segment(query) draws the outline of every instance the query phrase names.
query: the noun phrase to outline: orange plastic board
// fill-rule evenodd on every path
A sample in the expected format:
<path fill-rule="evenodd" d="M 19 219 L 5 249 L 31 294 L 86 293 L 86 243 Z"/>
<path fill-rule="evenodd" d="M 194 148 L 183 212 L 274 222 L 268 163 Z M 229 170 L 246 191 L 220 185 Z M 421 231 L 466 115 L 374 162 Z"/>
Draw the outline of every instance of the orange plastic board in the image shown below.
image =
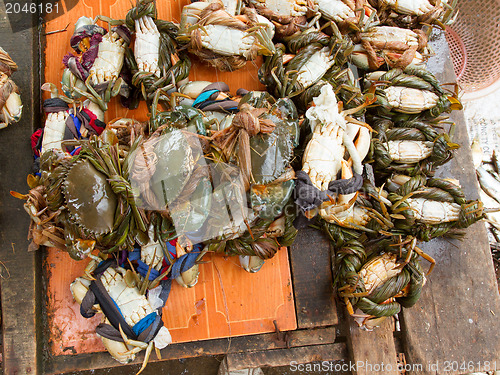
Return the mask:
<path fill-rule="evenodd" d="M 297 329 L 287 250 L 283 247 L 273 259 L 267 261 L 259 272 L 251 274 L 242 269 L 236 257 L 208 254 L 202 259 L 208 263 L 200 264 L 200 276 L 197 285 L 189 290 L 173 282 L 169 298 L 163 312 L 164 325 L 170 330 L 174 343 L 215 338 L 271 332 L 275 330 L 273 322 L 275 319 L 281 331 Z M 48 274 L 48 324 L 50 331 L 50 346 L 53 354 L 58 355 L 94 352 L 105 350 L 95 332 L 95 328 L 103 318 L 101 313 L 88 320 L 80 316 L 79 305 L 73 300 L 69 287 L 70 283 L 77 277 L 82 275 L 88 261 L 74 261 L 64 252 L 51 248 L 48 252 L 47 262 Z"/>
<path fill-rule="evenodd" d="M 73 51 L 69 42 L 74 29 L 74 24 L 79 17 L 84 16 L 94 18 L 98 15 L 108 16 L 115 19 L 124 19 L 131 6 L 131 0 L 81 0 L 67 13 L 62 1 L 60 5 L 64 8 L 64 14 L 46 23 L 46 39 L 45 58 L 46 62 L 45 69 L 45 82 L 50 82 L 55 84 L 60 88 L 61 77 L 64 69 L 62 62 L 63 56 Z M 260 56 L 256 61 L 248 62 L 246 68 L 233 72 L 219 72 L 191 56 L 193 65 L 189 76 L 190 80 L 222 81 L 227 83 L 234 94 L 238 88 L 244 88 L 248 90 L 264 90 L 265 88 L 258 80 L 257 71 L 262 62 Z M 142 101 L 138 109 L 131 111 L 121 106 L 115 97 L 108 105 L 108 110 L 105 115 L 105 120 L 109 121 L 119 117 L 133 117 L 141 121 L 148 120 L 146 104 Z M 191 2 L 187 0 L 173 0 L 171 1 L 157 1 L 158 18 L 179 23 L 182 7 Z M 68 28 L 66 32 L 49 33 L 64 29 L 68 24 Z M 106 23 L 100 22 L 101 27 L 109 27 Z M 49 98 L 49 94 L 45 93 L 45 98 Z"/>

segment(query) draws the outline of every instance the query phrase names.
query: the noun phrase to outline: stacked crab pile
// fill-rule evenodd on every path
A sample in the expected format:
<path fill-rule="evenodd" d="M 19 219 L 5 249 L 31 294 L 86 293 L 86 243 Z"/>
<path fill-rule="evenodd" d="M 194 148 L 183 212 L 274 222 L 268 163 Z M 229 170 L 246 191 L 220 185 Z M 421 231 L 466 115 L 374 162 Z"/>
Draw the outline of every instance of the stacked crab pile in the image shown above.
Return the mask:
<path fill-rule="evenodd" d="M 333 244 L 332 264 L 338 293 L 361 326 L 370 329 L 384 318 L 416 303 L 426 279 L 418 256 L 433 261 L 416 245 L 441 235 L 459 236 L 459 231 L 482 217 L 481 201 L 467 201 L 457 181 L 432 177 L 436 168 L 450 160 L 456 147 L 445 131 L 450 122 L 442 114 L 461 107 L 454 94 L 446 91 L 424 65 L 430 51 L 427 42 L 431 24 L 441 26 L 451 19 L 453 5 L 441 0 L 407 2 L 351 0 L 287 1 L 202 1 L 184 6 L 180 25 L 159 19 L 153 0 L 139 0 L 122 21 L 99 17 L 110 26 L 110 31 L 84 16 L 77 21 L 70 45 L 75 50 L 63 59 L 62 95 L 52 83 L 41 86 L 52 94 L 43 104 L 47 115 L 44 127 L 31 136 L 37 174 L 28 176 L 29 194 L 12 194 L 26 200 L 25 208 L 31 218 L 32 249 L 44 244 L 67 251 L 74 259 L 92 258 L 84 276 L 72 283 L 72 292 L 86 318 L 101 310 L 106 317 L 97 330 L 109 352 L 120 362 L 130 362 L 139 350 L 147 349 L 143 369 L 152 348 L 161 349 L 171 341 L 160 317 L 173 279 L 189 288 L 197 282 L 199 261 L 207 251 L 239 256 L 243 268 L 254 273 L 282 247 L 291 245 L 299 227 L 310 223 L 327 233 Z M 268 92 L 239 89 L 234 95 L 224 82 L 187 81 L 193 58 L 224 72 L 240 69 L 260 55 L 264 57 L 258 75 Z M 145 124 L 129 118 L 103 122 L 108 101 L 120 94 L 123 104 L 134 109 L 140 100 L 146 101 L 151 118 Z"/>
<path fill-rule="evenodd" d="M 9 78 L 18 68 L 17 64 L 12 59 L 6 51 L 0 46 L 0 129 L 7 127 L 11 123 L 17 122 L 20 120 L 22 112 L 22 104 L 17 85 Z"/>

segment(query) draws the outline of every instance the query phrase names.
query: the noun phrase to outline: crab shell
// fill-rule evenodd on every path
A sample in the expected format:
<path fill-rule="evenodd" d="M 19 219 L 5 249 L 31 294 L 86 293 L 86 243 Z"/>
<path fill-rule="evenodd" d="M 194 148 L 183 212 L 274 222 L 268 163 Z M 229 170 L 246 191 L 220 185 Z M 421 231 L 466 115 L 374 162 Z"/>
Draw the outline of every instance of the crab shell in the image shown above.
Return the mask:
<path fill-rule="evenodd" d="M 87 159 L 80 159 L 71 167 L 66 176 L 63 186 L 63 191 L 65 198 L 65 204 L 70 216 L 71 220 L 85 230 L 94 235 L 102 235 L 108 233 L 113 229 L 115 214 L 117 206 L 117 198 L 110 185 L 105 175 L 95 169 L 95 167 Z"/>
<path fill-rule="evenodd" d="M 403 14 L 414 15 L 419 16 L 429 12 L 435 8 L 428 0 L 381 0 L 382 4 L 390 7 L 397 12 Z"/>
<path fill-rule="evenodd" d="M 422 198 L 408 198 L 406 202 L 407 202 L 410 208 L 414 213 L 415 217 L 419 222 L 427 224 L 436 224 L 450 222 L 459 220 L 462 209 L 460 205 L 456 203 L 443 202 Z"/>
<path fill-rule="evenodd" d="M 341 0 L 318 0 L 318 6 L 321 13 L 325 18 L 339 22 L 345 21 L 346 19 L 355 17 L 355 12 L 345 3 Z"/>

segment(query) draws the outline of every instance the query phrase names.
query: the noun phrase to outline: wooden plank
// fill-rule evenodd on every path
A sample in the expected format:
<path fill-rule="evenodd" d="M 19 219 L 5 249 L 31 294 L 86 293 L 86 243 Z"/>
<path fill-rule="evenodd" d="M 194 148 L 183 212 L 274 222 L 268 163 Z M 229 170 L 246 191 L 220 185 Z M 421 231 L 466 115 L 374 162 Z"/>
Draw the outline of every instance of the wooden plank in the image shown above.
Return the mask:
<path fill-rule="evenodd" d="M 283 349 L 255 352 L 245 352 L 232 354 L 228 354 L 226 358 L 227 362 L 227 368 L 231 371 L 248 368 L 285 366 L 289 365 L 292 372 L 297 364 L 314 362 L 320 370 L 322 365 L 326 369 L 329 361 L 344 359 L 346 352 L 345 343 L 338 343 L 336 344 L 331 344 L 314 346 L 300 347 L 288 349 Z"/>
<path fill-rule="evenodd" d="M 356 322 L 349 316 L 348 347 L 351 361 L 356 364 L 353 373 L 355 375 L 399 375 L 397 364 L 397 356 L 394 338 L 394 323 L 392 318 L 386 319 L 382 322 L 380 326 L 371 331 L 367 331 L 361 330 Z"/>
<path fill-rule="evenodd" d="M 329 344 L 333 344 L 335 340 L 335 327 L 291 331 L 286 333 L 285 340 L 280 339 L 276 333 L 236 337 L 229 339 L 222 339 L 172 344 L 161 351 L 162 360 L 181 359 L 204 356 L 252 351 L 253 352 L 267 350 L 281 349 L 289 347 L 314 346 Z M 106 352 L 80 354 L 72 356 L 63 355 L 50 358 L 45 364 L 44 373 L 49 374 L 55 374 L 66 373 L 78 370 L 96 369 L 116 366 L 117 362 Z M 142 353 L 133 363 L 141 363 L 143 358 Z M 151 362 L 156 361 L 156 355 L 151 355 Z"/>
<path fill-rule="evenodd" d="M 40 306 L 40 278 L 38 265 L 41 254 L 27 252 L 28 245 L 27 234 L 29 220 L 23 208 L 23 202 L 10 196 L 9 190 L 15 190 L 23 193 L 27 191 L 26 176 L 30 171 L 31 165 L 29 137 L 33 129 L 33 125 L 38 119 L 39 100 L 38 91 L 38 42 L 36 34 L 31 28 L 31 17 L 25 13 L 24 17 L 7 18 L 4 1 L 0 0 L 0 44 L 10 55 L 20 68 L 11 76 L 19 87 L 24 108 L 21 121 L 0 131 L 0 158 L 1 162 L 0 173 L 0 244 L 2 317 L 3 333 L 3 364 L 4 374 L 39 374 L 41 356 L 38 351 L 39 327 L 36 317 L 40 312 L 37 306 Z"/>
<path fill-rule="evenodd" d="M 497 336 L 500 331 L 500 301 L 485 227 L 483 223 L 477 223 L 469 228 L 463 241 L 441 239 L 432 241 L 422 246 L 423 250 L 435 258 L 437 264 L 424 289 L 421 298 L 414 307 L 403 311 L 404 324 L 402 333 L 404 339 L 407 364 L 423 365 L 412 374 L 434 374 L 438 373 L 455 374 L 479 371 L 485 361 L 496 362 L 497 370 L 500 366 L 500 341 Z M 478 199 L 478 187 L 474 170 L 465 121 L 462 111 L 452 115 L 457 125 L 454 140 L 462 145 L 452 161 L 439 171 L 437 175 L 458 178 L 468 199 Z M 442 37 L 439 50 L 438 63 L 433 66 L 441 82 L 455 82 L 448 51 L 442 51 Z"/>
<path fill-rule="evenodd" d="M 299 328 L 306 328 L 337 324 L 338 320 L 332 283 L 332 275 L 330 257 L 330 244 L 326 237 L 316 229 L 307 227 L 300 230 L 297 235 L 296 239 L 290 249 L 290 254 L 292 269 L 293 284 L 296 303 L 297 324 Z"/>

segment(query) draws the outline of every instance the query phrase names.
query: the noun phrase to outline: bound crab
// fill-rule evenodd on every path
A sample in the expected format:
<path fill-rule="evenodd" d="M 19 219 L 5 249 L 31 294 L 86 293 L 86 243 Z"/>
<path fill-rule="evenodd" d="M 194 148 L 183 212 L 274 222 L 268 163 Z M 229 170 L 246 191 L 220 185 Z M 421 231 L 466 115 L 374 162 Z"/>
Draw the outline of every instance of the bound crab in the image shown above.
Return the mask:
<path fill-rule="evenodd" d="M 117 145 L 107 144 L 95 138 L 83 143 L 80 153 L 72 158 L 69 154 L 62 154 L 56 149 L 45 152 L 41 157 L 40 168 L 42 176 L 38 184 L 45 186 L 44 194 L 27 195 L 30 216 L 35 223 L 40 213 L 36 207 L 47 207 L 52 212 L 57 212 L 48 222 L 64 229 L 65 250 L 76 260 L 84 258 L 95 248 L 107 252 L 133 248 L 136 236 L 146 231 L 145 220 L 142 212 L 136 207 L 130 184 L 127 180 L 128 175 L 126 166 L 129 160 L 119 158 Z M 33 202 L 32 196 L 43 200 L 43 202 Z"/>
<path fill-rule="evenodd" d="M 339 112 L 337 101 L 331 86 L 326 85 L 321 88 L 321 94 L 313 100 L 315 105 L 306 112 L 306 117 L 310 123 L 313 134 L 305 149 L 302 161 L 302 171 L 298 172 L 298 182 L 295 201 L 310 219 L 319 212 L 323 215 L 322 210 L 327 209 L 325 205 L 336 207 L 335 211 L 345 211 L 353 205 L 363 180 L 361 176 L 363 169 L 362 161 L 368 152 L 370 143 L 370 131 L 367 125 L 348 116 L 351 111 L 357 112 L 357 109 Z M 342 169 L 341 179 L 337 181 L 337 176 Z M 347 150 L 349 156 L 344 158 Z"/>
<path fill-rule="evenodd" d="M 378 10 L 378 15 L 382 23 L 387 25 L 414 29 L 423 27 L 425 25 L 436 24 L 444 29 L 444 25 L 449 25 L 453 23 L 458 13 L 456 12 L 458 0 L 447 1 L 449 0 L 409 0 L 405 1 L 397 0 L 369 0 L 372 5 Z"/>
<path fill-rule="evenodd" d="M 373 83 L 376 88 L 375 95 L 376 97 L 377 111 L 381 117 L 386 117 L 400 113 L 406 114 L 406 116 L 399 115 L 398 118 L 405 118 L 410 119 L 419 116 L 435 118 L 444 112 L 449 112 L 452 110 L 461 109 L 462 105 L 455 95 L 445 91 L 440 85 L 434 75 L 425 69 L 412 66 L 408 66 L 404 70 L 398 69 L 393 69 L 387 72 L 375 72 L 367 75 L 367 79 Z"/>
<path fill-rule="evenodd" d="M 318 10 L 324 18 L 325 18 L 336 23 L 342 32 L 347 32 L 358 31 L 378 24 L 379 22 L 376 10 L 369 4 L 367 0 L 318 0 Z"/>
<path fill-rule="evenodd" d="M 452 150 L 458 149 L 459 145 L 451 142 L 447 133 L 438 131 L 440 126 L 440 119 L 429 122 L 415 120 L 411 121 L 401 121 L 396 123 L 385 119 L 378 119 L 372 124 L 377 135 L 372 141 L 374 166 L 379 176 L 386 176 L 392 172 L 405 173 L 412 176 L 420 173 L 432 175 L 436 167 L 444 164 L 453 157 Z"/>
<path fill-rule="evenodd" d="M 367 179 L 362 180 L 362 187 L 357 189 L 354 193 L 346 194 L 339 194 L 336 200 L 332 198 L 328 201 L 323 202 L 318 208 L 319 214 L 321 219 L 316 226 L 326 232 L 330 239 L 335 242 L 350 239 L 356 239 L 360 232 L 371 238 L 378 238 L 382 234 L 387 235 L 394 227 L 393 220 L 387 207 L 391 203 L 387 198 L 387 193 L 382 189 L 377 187 Z"/>
<path fill-rule="evenodd" d="M 364 236 L 345 241 L 339 246 L 335 246 L 332 255 L 332 261 L 334 276 L 334 284 L 339 296 L 345 303 L 348 311 L 362 329 L 371 331 L 385 319 L 399 313 L 402 307 L 411 308 L 419 299 L 426 280 L 423 269 L 418 258 L 422 256 L 431 263 L 430 273 L 435 262 L 431 257 L 421 251 L 416 245 L 416 239 L 410 236 L 403 240 L 399 238 L 385 238 L 369 243 Z"/>
<path fill-rule="evenodd" d="M 393 233 L 402 234 L 410 234 L 423 241 L 428 241 L 436 237 L 445 235 L 450 236 L 461 236 L 461 230 L 471 225 L 483 217 L 483 206 L 481 201 L 473 200 L 467 201 L 461 188 L 456 180 L 432 178 L 427 180 L 422 174 L 412 177 L 401 175 L 395 175 L 388 180 L 387 187 L 391 192 L 387 198 L 391 203 L 389 208 L 393 218 L 396 218 Z"/>
<path fill-rule="evenodd" d="M 272 40 L 274 33 L 274 25 L 265 18 L 257 14 L 253 10 L 245 8 L 242 15 L 236 17 L 229 14 L 224 8 L 223 4 L 216 2 L 211 3 L 200 1 L 184 6 L 178 40 L 187 44 L 189 51 L 218 70 L 225 71 L 232 71 L 244 67 L 247 61 L 255 60 L 257 55 L 272 55 L 275 50 Z"/>
<path fill-rule="evenodd" d="M 308 24 L 307 18 L 317 7 L 317 0 L 291 0 L 276 1 L 256 0 L 248 0 L 247 4 L 251 7 L 256 9 L 257 13 L 272 21 L 276 28 L 276 37 L 279 38 L 289 37 L 298 32 L 307 28 Z"/>
<path fill-rule="evenodd" d="M 129 52 L 127 56 L 127 62 L 130 66 L 133 75 L 132 84 L 140 89 L 145 100 L 150 104 L 158 90 L 168 91 L 169 89 L 176 88 L 178 83 L 186 79 L 190 71 L 191 63 L 186 54 L 177 52 L 177 39 L 179 28 L 172 22 L 157 19 L 156 4 L 151 0 L 138 0 L 137 5 L 128 12 L 126 18 L 126 25 L 130 30 L 135 31 L 135 40 L 133 58 Z"/>
<path fill-rule="evenodd" d="M 17 85 L 9 78 L 13 72 L 17 70 L 17 64 L 13 61 L 9 55 L 4 49 L 0 47 L 0 129 L 7 127 L 11 123 L 17 122 L 20 120 L 22 113 L 22 104 Z"/>
<path fill-rule="evenodd" d="M 175 117 L 184 114 L 178 107 L 176 111 L 167 113 L 171 115 L 169 119 L 164 118 L 162 126 L 146 140 L 140 143 L 135 151 L 130 152 L 129 174 L 136 201 L 143 209 L 159 211 L 173 221 L 177 235 L 194 232 L 203 226 L 211 207 L 211 186 L 208 168 L 203 153 L 202 147 L 195 134 L 182 127 L 187 125 L 188 121 L 185 117 Z M 174 126 L 181 126 L 180 130 Z"/>
<path fill-rule="evenodd" d="M 318 96 L 322 87 L 326 85 L 334 86 L 336 92 L 347 108 L 360 107 L 365 102 L 360 89 L 351 71 L 347 66 L 348 57 L 352 50 L 352 43 L 348 37 L 342 35 L 336 29 L 333 38 L 321 32 L 311 29 L 290 39 L 286 47 L 282 44 L 276 44 L 276 53 L 271 57 L 265 58 L 264 63 L 259 70 L 259 79 L 275 97 L 292 98 L 299 109 L 305 111 L 311 103 L 314 97 Z M 286 53 L 288 50 L 291 54 Z"/>
<path fill-rule="evenodd" d="M 129 94 L 129 88 L 120 76 L 122 71 L 126 47 L 130 42 L 130 32 L 124 25 L 119 25 L 120 21 L 116 21 L 99 15 L 95 20 L 83 16 L 75 23 L 75 31 L 71 39 L 71 45 L 78 55 L 68 54 L 63 58 L 63 62 L 67 69 L 63 78 L 63 88 L 71 95 L 87 96 L 90 100 L 98 104 L 104 112 L 107 108 L 107 103 L 111 98 L 119 93 L 126 98 Z M 119 26 L 114 27 L 108 32 L 103 28 L 95 24 L 98 18 Z"/>
<path fill-rule="evenodd" d="M 152 288 L 145 296 L 145 291 L 140 290 L 136 273 L 119 266 L 114 260 L 91 255 L 91 260 L 87 266 L 83 276 L 78 278 L 71 284 L 70 288 L 75 301 L 80 304 L 80 311 L 83 317 L 89 318 L 98 313 L 103 313 L 103 321 L 96 327 L 96 332 L 100 337 L 105 348 L 116 360 L 123 364 L 130 363 L 140 351 L 146 350 L 145 357 L 141 368 L 137 374 L 141 373 L 146 366 L 153 348 L 159 353 L 159 349 L 163 349 L 172 342 L 171 336 L 167 328 L 163 326 L 162 315 L 162 309 L 166 301 L 166 297 Z"/>
<path fill-rule="evenodd" d="M 43 107 L 47 117 L 43 128 L 39 131 L 37 130 L 32 137 L 32 139 L 39 139 L 40 146 L 35 151 L 35 156 L 41 156 L 47 151 L 55 149 L 66 152 L 72 153 L 76 152 L 74 146 L 69 144 L 69 140 L 77 140 L 88 138 L 93 135 L 100 135 L 103 131 L 105 126 L 104 121 L 104 113 L 99 105 L 89 99 L 83 102 L 59 94 L 57 87 L 51 83 L 46 83 L 42 86 L 42 90 L 51 92 L 51 98 L 44 101 Z M 89 93 L 85 93 L 85 97 L 91 97 Z M 72 98 L 79 97 L 77 94 L 73 94 Z"/>
<path fill-rule="evenodd" d="M 404 69 L 410 64 L 415 65 L 422 64 L 428 54 L 427 45 L 427 37 L 425 33 L 418 29 L 412 30 L 388 26 L 375 26 L 356 34 L 355 41 L 356 44 L 351 57 L 352 62 L 361 69 L 374 71 L 387 64 L 391 68 L 397 68 Z"/>
<path fill-rule="evenodd" d="M 296 233 L 292 225 L 293 215 L 283 215 L 290 200 L 294 186 L 294 173 L 290 166 L 294 148 L 298 142 L 298 114 L 290 99 L 275 99 L 267 93 L 249 92 L 239 101 L 238 110 L 230 126 L 212 135 L 214 160 L 218 160 L 217 168 L 227 163 L 234 162 L 239 164 L 239 170 L 233 170 L 233 181 L 227 177 L 220 180 L 222 189 L 214 191 L 214 197 L 225 198 L 217 195 L 223 191 L 232 191 L 231 199 L 222 205 L 229 205 L 233 219 L 211 244 L 209 249 L 242 256 L 257 256 L 262 259 L 271 258 L 280 246 L 287 246 L 293 239 Z M 255 258 L 243 258 L 242 263 L 245 269 L 255 270 L 263 263 Z M 238 206 L 248 188 L 250 192 L 251 209 Z M 220 211 L 226 212 L 228 210 L 217 210 L 208 221 L 216 224 L 222 221 L 216 217 Z M 241 183 L 235 183 L 238 172 L 241 172 Z M 238 154 L 233 153 L 237 146 Z"/>

